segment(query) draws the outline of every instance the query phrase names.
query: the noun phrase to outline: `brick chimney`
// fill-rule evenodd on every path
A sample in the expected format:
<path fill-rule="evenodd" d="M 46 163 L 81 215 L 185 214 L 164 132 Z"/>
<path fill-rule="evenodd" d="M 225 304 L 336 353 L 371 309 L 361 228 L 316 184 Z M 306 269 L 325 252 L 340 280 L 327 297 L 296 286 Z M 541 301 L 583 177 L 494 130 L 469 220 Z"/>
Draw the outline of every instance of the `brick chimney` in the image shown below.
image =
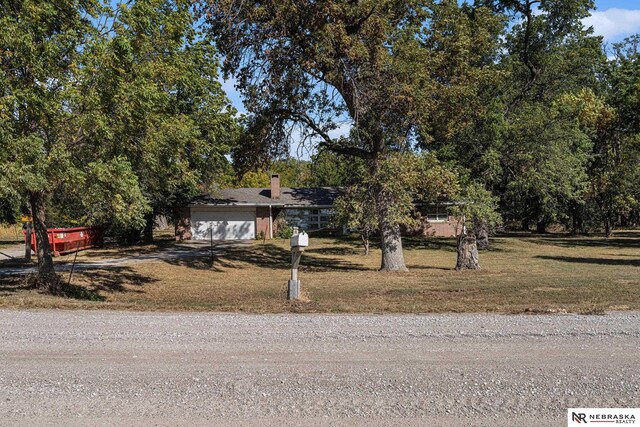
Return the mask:
<path fill-rule="evenodd" d="M 270 182 L 271 188 L 271 198 L 274 199 L 280 199 L 281 194 L 280 181 L 280 175 L 278 174 L 271 174 L 271 178 Z"/>

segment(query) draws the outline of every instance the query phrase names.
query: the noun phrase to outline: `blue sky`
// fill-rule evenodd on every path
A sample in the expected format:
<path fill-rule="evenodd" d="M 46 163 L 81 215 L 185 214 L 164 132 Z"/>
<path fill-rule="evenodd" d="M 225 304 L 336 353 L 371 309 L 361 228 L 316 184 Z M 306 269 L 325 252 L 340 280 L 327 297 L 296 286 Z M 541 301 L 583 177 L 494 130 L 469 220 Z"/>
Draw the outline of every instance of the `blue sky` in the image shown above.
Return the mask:
<path fill-rule="evenodd" d="M 596 9 L 589 18 L 585 19 L 585 24 L 593 26 L 595 33 L 604 37 L 605 42 L 612 43 L 618 42 L 628 36 L 636 33 L 640 33 L 640 0 L 596 0 Z"/>

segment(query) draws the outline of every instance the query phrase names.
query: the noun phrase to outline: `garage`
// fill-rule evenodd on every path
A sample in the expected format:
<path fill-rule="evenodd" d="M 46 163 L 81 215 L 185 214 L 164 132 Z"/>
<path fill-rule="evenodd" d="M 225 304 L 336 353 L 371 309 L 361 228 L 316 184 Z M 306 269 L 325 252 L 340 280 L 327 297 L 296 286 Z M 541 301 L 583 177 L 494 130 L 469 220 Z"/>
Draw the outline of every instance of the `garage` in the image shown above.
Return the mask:
<path fill-rule="evenodd" d="M 192 239 L 197 240 L 234 240 L 255 239 L 255 225 L 256 217 L 255 208 L 248 209 L 236 208 L 219 209 L 203 207 L 191 207 L 191 231 Z"/>

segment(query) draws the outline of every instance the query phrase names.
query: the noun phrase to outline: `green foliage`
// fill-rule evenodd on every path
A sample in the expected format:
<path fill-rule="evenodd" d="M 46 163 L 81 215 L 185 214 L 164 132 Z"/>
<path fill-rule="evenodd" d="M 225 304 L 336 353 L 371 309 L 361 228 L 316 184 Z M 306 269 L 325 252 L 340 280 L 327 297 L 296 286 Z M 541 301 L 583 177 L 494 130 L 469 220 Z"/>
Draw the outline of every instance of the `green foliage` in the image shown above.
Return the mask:
<path fill-rule="evenodd" d="M 288 158 L 272 162 L 269 169 L 270 173 L 275 173 L 280 174 L 281 186 L 290 187 L 303 187 L 308 185 L 309 179 L 309 162 L 290 157 Z"/>
<path fill-rule="evenodd" d="M 99 110 L 87 119 L 92 130 L 91 136 L 102 141 L 101 150 L 127 158 L 131 163 L 144 195 L 149 201 L 155 213 L 170 215 L 199 191 L 211 189 L 216 183 L 216 177 L 226 170 L 227 162 L 224 156 L 235 142 L 239 132 L 235 114 L 217 79 L 218 57 L 208 39 L 196 31 L 194 18 L 190 9 L 190 2 L 182 0 L 140 0 L 127 4 L 120 4 L 112 26 L 111 37 L 97 40 L 93 46 L 87 69 L 94 73 L 99 82 L 91 95 Z"/>
<path fill-rule="evenodd" d="M 100 162 L 92 162 L 87 165 L 87 171 L 82 184 L 83 193 L 80 199 L 86 216 L 100 223 L 109 224 L 116 229 L 130 227 L 135 228 L 144 226 L 144 215 L 152 210 L 141 191 L 137 177 L 124 157 L 118 157 L 106 163 Z"/>
<path fill-rule="evenodd" d="M 0 2 L 0 45 L 6 47 L 0 59 L 0 196 L 15 204 L 29 193 L 43 192 L 58 213 L 66 212 L 74 216 L 63 220 L 108 224 L 113 227 L 137 228 L 143 226 L 145 214 L 151 211 L 170 215 L 196 192 L 213 187 L 219 172 L 228 164 L 224 156 L 235 142 L 239 131 L 235 114 L 217 79 L 218 57 L 209 41 L 196 31 L 190 2 L 181 0 L 141 0 L 117 6 L 117 11 L 96 1 L 65 2 L 51 1 Z"/>
<path fill-rule="evenodd" d="M 307 186 L 314 187 L 320 187 L 331 186 L 342 187 L 358 181 L 358 177 L 362 175 L 364 170 L 364 163 L 361 159 L 349 157 L 324 150 L 313 155 L 309 167 L 309 176 L 307 182 Z"/>
<path fill-rule="evenodd" d="M 335 214 L 332 220 L 335 227 L 345 226 L 350 230 L 356 230 L 364 234 L 369 235 L 377 231 L 379 226 L 374 202 L 375 198 L 371 193 L 371 189 L 364 186 L 356 185 L 346 188 L 344 193 L 337 198 L 334 203 L 334 208 Z"/>
<path fill-rule="evenodd" d="M 485 189 L 483 185 L 477 182 L 470 182 L 463 186 L 462 191 L 455 200 L 456 204 L 450 209 L 451 214 L 463 220 L 467 230 L 473 231 L 475 223 L 474 218 L 480 219 L 488 224 L 489 226 L 494 227 L 502 223 L 502 219 L 498 211 L 498 204 L 499 198 L 495 196 L 489 191 Z"/>
<path fill-rule="evenodd" d="M 441 164 L 432 154 L 396 153 L 378 161 L 376 169 L 371 173 L 364 173 L 358 182 L 348 187 L 335 203 L 336 216 L 333 221 L 338 225 L 344 225 L 349 228 L 372 233 L 380 230 L 379 211 L 386 210 L 386 218 L 394 225 L 409 227 L 417 225 L 416 202 L 433 202 L 441 200 L 452 200 L 457 197 L 460 190 L 457 173 Z"/>
<path fill-rule="evenodd" d="M 293 228 L 287 225 L 282 226 L 278 227 L 277 236 L 278 238 L 283 239 L 290 239 L 293 235 Z"/>
<path fill-rule="evenodd" d="M 640 121 L 637 114 L 640 84 L 640 67 L 638 63 L 638 36 L 629 39 L 615 46 L 616 57 L 608 63 L 604 76 L 607 84 L 604 92 L 601 96 L 591 90 L 585 89 L 577 93 L 565 96 L 563 100 L 569 112 L 578 117 L 582 128 L 592 141 L 593 151 L 587 171 L 589 176 L 589 187 L 584 196 L 584 202 L 579 213 L 582 219 L 586 220 L 588 226 L 598 222 L 604 224 L 605 232 L 610 233 L 614 221 L 619 217 L 627 219 L 638 211 L 640 199 L 640 144 Z"/>
<path fill-rule="evenodd" d="M 239 188 L 247 187 L 250 188 L 268 188 L 270 185 L 270 174 L 276 173 L 280 175 L 280 184 L 284 187 L 302 187 L 308 185 L 309 177 L 309 163 L 305 161 L 292 158 L 277 160 L 270 163 L 268 170 L 251 170 L 244 173 L 237 182 L 233 182 L 232 186 Z"/>
<path fill-rule="evenodd" d="M 82 162 L 70 153 L 77 154 L 76 147 L 80 142 L 75 124 L 80 112 L 73 108 L 77 89 L 77 71 L 81 65 L 84 45 L 96 34 L 90 20 L 100 12 L 98 1 L 27 1 L 20 2 L 0 1 L 0 45 L 4 47 L 0 58 L 0 154 L 0 197 L 21 198 L 28 192 L 52 191 L 71 179 Z"/>
<path fill-rule="evenodd" d="M 581 22 L 593 5 L 590 0 L 532 2 L 523 0 L 489 0 L 476 2 L 474 7 L 487 7 L 503 19 L 502 42 L 494 44 L 491 49 L 494 54 L 486 56 L 477 63 L 473 84 L 467 86 L 464 100 L 475 106 L 474 111 L 466 115 L 466 126 L 458 126 L 453 133 L 439 132 L 434 142 L 440 158 L 468 172 L 471 180 L 479 182 L 500 198 L 500 210 L 506 219 L 545 223 L 554 222 L 567 223 L 584 205 L 590 181 L 589 170 L 593 158 L 594 142 L 589 130 L 584 127 L 578 109 L 570 107 L 570 98 L 589 88 L 597 92 L 601 87 L 600 77 L 606 60 L 601 49 L 601 39 L 591 35 Z"/>
<path fill-rule="evenodd" d="M 230 185 L 239 188 L 247 187 L 252 188 L 265 188 L 270 186 L 270 173 L 280 174 L 281 185 L 285 187 L 321 187 L 330 186 L 341 187 L 357 179 L 358 174 L 362 172 L 363 162 L 358 159 L 352 159 L 326 150 L 313 155 L 311 161 L 299 160 L 292 157 L 271 161 L 267 169 L 261 170 L 252 170 L 245 172 L 237 182 L 232 181 Z"/>
<path fill-rule="evenodd" d="M 20 207 L 16 200 L 12 198 L 0 198 L 0 224 L 14 224 L 18 222 L 20 218 Z"/>
<path fill-rule="evenodd" d="M 529 219 L 533 221 L 562 222 L 567 220 L 570 207 L 579 202 L 587 189 L 588 179 L 586 170 L 592 149 L 592 145 L 587 135 L 581 131 L 577 121 L 556 104 L 549 108 L 539 105 L 530 105 L 521 108 L 517 117 L 505 127 L 504 151 L 510 157 L 503 158 L 505 173 L 503 177 L 504 183 L 503 197 L 506 214 L 512 217 Z"/>
<path fill-rule="evenodd" d="M 269 173 L 262 171 L 249 171 L 244 174 L 235 186 L 239 188 L 267 188 L 270 186 L 270 182 Z"/>

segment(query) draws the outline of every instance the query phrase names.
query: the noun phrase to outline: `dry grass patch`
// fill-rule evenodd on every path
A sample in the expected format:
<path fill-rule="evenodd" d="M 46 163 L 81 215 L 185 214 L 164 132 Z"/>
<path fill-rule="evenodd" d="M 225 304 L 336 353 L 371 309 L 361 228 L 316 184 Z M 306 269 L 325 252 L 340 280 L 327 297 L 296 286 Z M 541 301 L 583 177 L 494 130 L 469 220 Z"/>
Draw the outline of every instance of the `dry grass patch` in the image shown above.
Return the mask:
<path fill-rule="evenodd" d="M 323 238 L 312 239 L 311 246 L 303 256 L 300 274 L 305 300 L 292 303 L 285 300 L 290 258 L 288 243 L 281 241 L 255 242 L 219 250 L 213 261 L 207 256 L 132 264 L 104 270 L 80 272 L 74 275 L 75 290 L 84 289 L 75 296 L 86 299 L 59 298 L 41 295 L 34 291 L 19 288 L 15 280 L 0 282 L 0 305 L 16 307 L 112 308 L 117 309 L 269 312 L 487 312 L 558 312 L 599 313 L 605 310 L 623 309 L 640 310 L 640 233 L 621 233 L 612 239 L 553 236 L 503 237 L 494 239 L 492 251 L 481 252 L 482 271 L 458 272 L 454 271 L 455 253 L 452 239 L 409 240 L 405 241 L 405 255 L 410 271 L 406 273 L 378 273 L 380 253 L 374 250 L 369 257 L 363 256 L 356 240 Z M 96 257 L 105 257 L 104 252 L 94 251 Z M 91 259 L 92 250 L 85 254 Z"/>
<path fill-rule="evenodd" d="M 10 246 L 24 242 L 24 237 L 21 226 L 17 224 L 13 225 L 8 225 L 0 224 L 0 249 L 5 247 Z"/>

